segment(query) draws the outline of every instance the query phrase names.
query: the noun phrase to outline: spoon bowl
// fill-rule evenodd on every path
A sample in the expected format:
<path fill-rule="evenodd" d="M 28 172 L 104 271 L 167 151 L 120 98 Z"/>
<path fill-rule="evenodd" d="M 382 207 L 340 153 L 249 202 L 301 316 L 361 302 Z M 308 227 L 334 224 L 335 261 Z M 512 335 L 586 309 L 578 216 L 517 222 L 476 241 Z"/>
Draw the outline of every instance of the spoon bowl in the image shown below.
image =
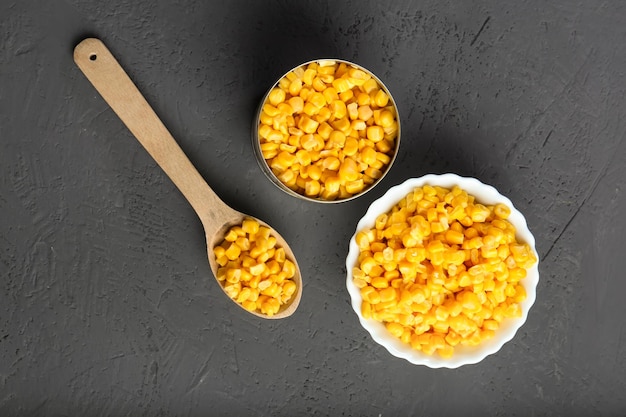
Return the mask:
<path fill-rule="evenodd" d="M 222 201 L 209 186 L 189 160 L 167 129 L 132 81 L 102 41 L 94 38 L 87 38 L 79 43 L 74 50 L 74 61 L 87 78 L 122 121 L 174 183 L 191 205 L 202 223 L 206 238 L 209 264 L 216 281 L 218 266 L 212 249 L 221 243 L 230 227 L 241 224 L 244 218 L 254 218 L 235 210 Z M 242 305 L 231 299 L 234 303 L 246 311 L 261 318 L 278 319 L 292 315 L 299 305 L 302 291 L 302 280 L 300 270 L 293 252 L 285 240 L 278 232 L 261 220 L 255 219 L 262 225 L 268 227 L 280 246 L 284 249 L 287 257 L 294 263 L 297 270 L 293 279 L 296 286 L 296 291 L 290 300 L 281 306 L 280 310 L 272 316 L 245 310 Z M 219 287 L 226 293 L 218 280 Z"/>

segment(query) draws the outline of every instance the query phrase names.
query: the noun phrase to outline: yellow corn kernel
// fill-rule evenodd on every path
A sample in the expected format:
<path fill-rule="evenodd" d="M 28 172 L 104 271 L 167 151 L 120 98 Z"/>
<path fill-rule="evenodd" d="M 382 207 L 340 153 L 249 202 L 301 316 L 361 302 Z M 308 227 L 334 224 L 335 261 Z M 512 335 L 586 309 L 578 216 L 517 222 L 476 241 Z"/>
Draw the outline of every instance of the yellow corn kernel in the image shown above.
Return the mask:
<path fill-rule="evenodd" d="M 230 298 L 235 299 L 238 295 L 241 289 L 241 283 L 237 282 L 237 283 L 225 285 L 223 288 L 226 293 Z"/>
<path fill-rule="evenodd" d="M 259 118 L 261 124 L 270 126 L 273 125 L 273 116 L 271 116 L 266 113 L 262 110 L 260 115 Z"/>
<path fill-rule="evenodd" d="M 260 225 L 258 221 L 254 219 L 244 219 L 241 227 L 243 231 L 247 234 L 256 234 L 259 230 Z"/>
<path fill-rule="evenodd" d="M 359 85 L 361 89 L 365 92 L 366 95 L 369 95 L 373 90 L 378 89 L 378 84 L 376 80 L 368 75 L 364 73 L 365 75 L 363 80 L 357 82 L 359 83 L 354 85 Z"/>
<path fill-rule="evenodd" d="M 264 263 L 259 263 L 254 265 L 249 268 L 249 272 L 254 276 L 259 276 L 265 271 L 266 267 Z"/>
<path fill-rule="evenodd" d="M 361 305 L 361 313 L 363 317 L 363 318 L 367 320 L 372 318 L 372 308 L 370 303 L 366 301 L 363 301 Z"/>
<path fill-rule="evenodd" d="M 340 94 L 346 91 L 350 90 L 351 86 L 347 79 L 343 78 L 336 78 L 332 83 L 332 85 L 339 94 Z"/>
<path fill-rule="evenodd" d="M 313 118 L 320 123 L 326 122 L 327 121 L 332 117 L 332 113 L 330 109 L 327 107 L 321 107 L 314 116 Z"/>
<path fill-rule="evenodd" d="M 330 87 L 326 86 L 326 88 L 322 91 L 321 92 L 324 98 L 326 103 L 330 104 L 334 102 L 335 100 L 339 100 L 339 97 L 337 92 L 334 87 Z"/>
<path fill-rule="evenodd" d="M 451 251 L 445 251 L 444 254 L 444 260 L 447 264 L 451 264 L 450 267 L 453 266 L 458 266 L 462 265 L 465 261 L 465 253 L 462 251 L 458 250 L 455 250 Z"/>
<path fill-rule="evenodd" d="M 313 92 L 308 96 L 306 101 L 314 106 L 319 110 L 320 109 L 326 105 L 326 100 L 323 94 L 319 92 Z"/>
<path fill-rule="evenodd" d="M 276 297 L 280 296 L 281 288 L 279 285 L 274 282 L 261 291 L 261 295 L 266 295 L 273 298 L 278 298 Z"/>
<path fill-rule="evenodd" d="M 315 69 L 311 66 L 305 70 L 302 77 L 304 84 L 311 86 L 315 77 L 317 73 Z"/>
<path fill-rule="evenodd" d="M 358 288 L 360 289 L 365 287 L 369 284 L 368 283 L 365 279 L 359 278 L 354 278 L 353 281 L 354 285 Z"/>
<path fill-rule="evenodd" d="M 370 106 L 366 105 L 359 104 L 359 105 L 357 113 L 358 119 L 368 122 L 373 116 L 373 112 Z M 368 97 L 367 94 L 366 97 Z"/>
<path fill-rule="evenodd" d="M 328 145 L 332 148 L 343 148 L 346 141 L 346 134 L 339 130 L 333 130 L 330 134 L 328 140 Z"/>
<path fill-rule="evenodd" d="M 336 171 L 340 168 L 341 162 L 339 158 L 332 156 L 325 158 L 322 162 L 322 169 L 332 171 Z"/>
<path fill-rule="evenodd" d="M 290 297 L 295 293 L 297 289 L 297 285 L 293 281 L 289 280 L 284 282 L 282 289 L 283 294 L 289 297 Z"/>
<path fill-rule="evenodd" d="M 284 79 L 279 80 L 278 84 L 278 88 L 284 90 L 288 89 L 290 81 L 290 79 L 286 77 L 282 78 Z"/>
<path fill-rule="evenodd" d="M 273 142 L 282 142 L 282 141 L 284 137 L 283 133 L 279 130 L 275 129 L 271 129 L 268 134 L 267 136 L 267 140 Z"/>
<path fill-rule="evenodd" d="M 351 123 L 349 119 L 349 118 L 345 117 L 335 119 L 331 124 L 334 129 L 342 132 L 345 134 L 349 133 L 351 128 Z"/>
<path fill-rule="evenodd" d="M 426 247 L 427 250 L 429 254 L 437 253 L 442 252 L 446 249 L 445 248 L 443 244 L 440 240 L 431 240 Z"/>
<path fill-rule="evenodd" d="M 484 222 L 487 218 L 489 216 L 490 212 L 488 208 L 481 204 L 476 204 L 471 208 L 470 215 L 470 216 L 473 222 Z"/>
<path fill-rule="evenodd" d="M 375 125 L 373 126 L 367 127 L 366 134 L 367 138 L 372 141 L 376 143 L 382 141 L 384 137 L 384 131 L 382 127 L 380 126 Z"/>
<path fill-rule="evenodd" d="M 242 250 L 240 251 L 246 251 L 250 249 L 250 242 L 248 238 L 244 237 L 238 237 L 235 242 L 237 246 Z"/>
<path fill-rule="evenodd" d="M 273 130 L 272 127 L 266 124 L 261 124 L 261 125 L 259 128 L 259 136 L 264 139 L 267 139 L 272 131 Z M 261 148 L 263 151 L 263 147 Z M 261 145 L 262 147 L 263 145 L 263 144 Z"/>
<path fill-rule="evenodd" d="M 312 118 L 319 113 L 320 109 L 320 108 L 316 106 L 312 103 L 306 101 L 304 105 L 303 111 L 303 115 L 306 115 L 312 117 Z"/>
<path fill-rule="evenodd" d="M 301 142 L 302 147 L 307 151 L 311 152 L 315 151 L 319 151 L 323 149 L 325 143 L 322 137 L 318 134 L 307 134 L 302 137 Z"/>
<path fill-rule="evenodd" d="M 445 345 L 437 349 L 437 352 L 442 358 L 447 359 L 452 357 L 454 353 L 454 348 L 448 344 L 446 343 Z"/>
<path fill-rule="evenodd" d="M 377 159 L 385 165 L 389 164 L 391 162 L 391 158 L 390 156 L 386 154 L 381 152 L 377 152 Z"/>
<path fill-rule="evenodd" d="M 279 88 L 275 88 L 270 91 L 270 92 L 268 96 L 268 99 L 270 103 L 274 106 L 276 106 L 281 103 L 285 100 L 286 96 L 285 92 L 281 89 Z"/>
<path fill-rule="evenodd" d="M 359 193 L 364 190 L 365 184 L 364 185 L 364 180 L 362 178 L 353 181 L 349 181 L 345 184 L 345 188 L 347 192 L 351 194 L 355 194 Z"/>
<path fill-rule="evenodd" d="M 350 120 L 354 120 L 358 119 L 358 105 L 355 101 L 346 105 L 347 111 L 348 116 Z"/>
<path fill-rule="evenodd" d="M 242 235 L 236 227 L 232 227 L 226 234 L 224 238 L 225 241 L 230 242 L 234 242 L 238 237 L 242 236 Z"/>
<path fill-rule="evenodd" d="M 344 159 L 344 160 L 339 168 L 338 175 L 339 173 L 339 178 L 343 181 L 357 181 L 359 173 L 358 167 L 354 159 L 348 157 Z"/>
<path fill-rule="evenodd" d="M 368 93 L 364 92 L 361 92 L 356 95 L 356 101 L 358 105 L 359 106 L 361 107 L 368 106 L 368 108 L 371 101 L 371 99 Z"/>
<path fill-rule="evenodd" d="M 287 278 L 291 278 L 295 276 L 296 270 L 295 264 L 291 261 L 288 259 L 286 259 L 283 265 L 283 267 L 282 271 L 285 272 Z"/>
<path fill-rule="evenodd" d="M 241 252 L 241 248 L 235 243 L 233 242 L 226 250 L 224 254 L 228 259 L 232 261 L 236 259 L 240 256 Z"/>
<path fill-rule="evenodd" d="M 397 296 L 396 289 L 392 287 L 387 287 L 382 289 L 381 289 L 378 293 L 380 297 L 380 302 L 382 303 L 386 303 L 393 302 L 395 305 L 396 298 Z"/>
<path fill-rule="evenodd" d="M 387 127 L 384 128 L 385 135 L 384 139 L 389 140 L 393 140 L 397 134 L 398 130 L 398 124 L 394 121 L 391 126 Z"/>
<path fill-rule="evenodd" d="M 331 104 L 328 107 L 331 112 L 332 117 L 335 119 L 341 119 L 347 116 L 347 108 L 346 103 L 338 98 L 329 103 Z"/>
<path fill-rule="evenodd" d="M 285 151 L 282 151 L 274 158 L 270 162 L 270 166 L 271 168 L 279 171 L 283 171 L 289 168 L 296 161 L 296 157 L 292 154 Z"/>
<path fill-rule="evenodd" d="M 525 261 L 530 255 L 530 250 L 528 246 L 524 244 L 510 244 L 509 249 L 511 254 L 517 263 Z"/>
<path fill-rule="evenodd" d="M 263 107 L 263 112 L 268 116 L 273 118 L 274 117 L 280 114 L 280 111 L 273 105 L 269 103 L 266 103 Z"/>
<path fill-rule="evenodd" d="M 475 313 L 481 310 L 482 306 L 478 296 L 473 292 L 465 290 L 467 291 L 463 291 L 456 296 L 457 301 L 460 303 L 464 310 L 471 313 Z"/>
<path fill-rule="evenodd" d="M 249 301 L 256 302 L 258 299 L 260 294 L 258 289 L 256 288 L 252 288 L 250 285 L 249 287 L 248 287 L 250 290 L 247 300 Z"/>
<path fill-rule="evenodd" d="M 302 166 L 306 166 L 310 165 L 312 160 L 311 155 L 308 150 L 302 149 L 298 151 L 297 151 L 295 155 L 296 157 L 296 161 Z"/>
<path fill-rule="evenodd" d="M 383 107 L 387 106 L 389 100 L 389 96 L 382 90 L 378 90 L 375 95 L 373 101 L 378 107 Z"/>
<path fill-rule="evenodd" d="M 497 248 L 489 248 L 489 247 L 485 245 L 481 247 L 481 254 L 482 258 L 486 259 L 489 258 L 498 258 L 498 253 Z"/>
<path fill-rule="evenodd" d="M 290 186 L 294 186 L 296 182 L 297 178 L 297 174 L 291 169 L 287 168 L 289 169 L 287 169 L 277 176 L 285 185 Z"/>
<path fill-rule="evenodd" d="M 216 258 L 219 258 L 226 255 L 225 254 L 226 248 L 223 248 L 225 247 L 217 245 L 213 250 L 214 254 Z"/>
<path fill-rule="evenodd" d="M 324 122 L 320 124 L 318 128 L 317 127 L 317 132 L 320 136 L 326 140 L 329 139 L 330 135 L 333 131 L 334 130 L 328 123 Z"/>
<path fill-rule="evenodd" d="M 355 138 L 349 137 L 345 139 L 345 145 L 343 149 L 343 154 L 347 156 L 352 156 L 356 155 L 359 149 L 359 144 L 358 142 Z"/>
<path fill-rule="evenodd" d="M 241 290 L 236 298 L 236 301 L 239 303 L 243 303 L 243 302 L 248 300 L 251 293 L 251 289 L 248 287 L 246 287 Z"/>
<path fill-rule="evenodd" d="M 520 305 L 516 303 L 507 306 L 504 313 L 505 317 L 514 318 L 518 318 L 522 316 L 522 311 Z"/>
<path fill-rule="evenodd" d="M 296 95 L 294 95 L 294 97 L 289 98 L 287 101 L 289 105 L 290 105 L 294 113 L 300 113 L 303 111 L 304 105 L 304 100 L 300 97 Z"/>
<path fill-rule="evenodd" d="M 508 275 L 507 280 L 510 282 L 518 282 L 526 277 L 527 273 L 526 269 L 520 267 L 516 267 L 508 270 Z"/>
<path fill-rule="evenodd" d="M 523 286 L 519 284 L 514 287 L 515 289 L 515 293 L 513 297 L 513 300 L 518 303 L 520 303 L 524 301 L 527 297 L 527 293 L 524 286 Z"/>
<path fill-rule="evenodd" d="M 301 100 L 306 100 L 308 97 L 314 90 L 308 87 L 310 86 L 303 85 L 298 96 L 303 99 Z"/>
<path fill-rule="evenodd" d="M 313 88 L 318 92 L 324 91 L 326 89 L 326 85 L 323 80 L 319 77 L 315 77 L 313 80 L 312 85 Z"/>
<path fill-rule="evenodd" d="M 366 123 L 362 120 L 358 119 L 354 119 L 350 124 L 350 129 L 354 132 L 365 131 L 367 127 Z"/>
<path fill-rule="evenodd" d="M 448 230 L 445 232 L 445 236 L 447 243 L 451 244 L 462 245 L 465 237 L 463 233 L 458 231 L 452 230 Z"/>
<path fill-rule="evenodd" d="M 257 309 L 256 302 L 248 299 L 249 300 L 246 300 L 241 303 L 244 308 L 249 311 L 254 311 Z"/>
<path fill-rule="evenodd" d="M 384 153 L 391 153 L 394 149 L 394 145 L 393 140 L 388 140 L 383 137 L 383 140 L 381 140 L 375 143 L 375 144 L 377 151 Z"/>
<path fill-rule="evenodd" d="M 225 279 L 228 283 L 234 284 L 239 282 L 241 277 L 241 269 L 237 268 L 230 268 L 226 270 Z"/>
<path fill-rule="evenodd" d="M 286 120 L 286 116 L 289 116 L 293 114 L 293 109 L 288 103 L 282 102 L 277 105 L 277 108 L 281 115 L 275 117 L 274 120 L 275 124 L 274 125 L 276 129 L 284 128 L 287 124 Z"/>
<path fill-rule="evenodd" d="M 380 301 L 380 297 L 376 289 L 370 286 L 365 286 L 367 287 L 361 288 L 360 293 L 363 299 L 366 301 L 370 304 L 378 304 Z"/>
<path fill-rule="evenodd" d="M 280 303 L 277 299 L 273 298 L 268 298 L 262 305 L 261 310 L 262 312 L 270 317 L 271 317 L 280 311 Z"/>
<path fill-rule="evenodd" d="M 271 259 L 271 260 L 266 261 L 266 267 L 270 274 L 270 275 L 274 275 L 278 274 L 281 270 L 281 266 L 275 259 Z"/>
<path fill-rule="evenodd" d="M 315 165 L 309 165 L 306 170 L 307 175 L 310 179 L 318 181 L 320 180 L 322 174 L 322 170 L 319 166 Z"/>
<path fill-rule="evenodd" d="M 398 264 L 398 268 L 403 277 L 409 280 L 414 280 L 416 277 L 418 273 L 418 267 L 417 265 L 412 263 L 405 260 L 406 261 L 400 261 Z"/>
<path fill-rule="evenodd" d="M 394 336 L 398 338 L 401 338 L 404 332 L 404 328 L 401 324 L 393 322 L 388 322 L 385 326 L 390 333 Z"/>
<path fill-rule="evenodd" d="M 310 180 L 305 182 L 305 195 L 311 197 L 319 195 L 321 188 L 319 181 L 315 180 Z"/>
<path fill-rule="evenodd" d="M 306 115 L 302 115 L 299 120 L 297 124 L 298 128 L 302 130 L 305 133 L 311 134 L 316 132 L 317 129 L 320 123 L 312 119 Z"/>
<path fill-rule="evenodd" d="M 378 119 L 380 119 L 375 123 L 378 125 L 384 128 L 388 128 L 392 127 L 395 122 L 395 119 L 392 113 L 388 110 L 384 110 L 379 113 Z"/>
<path fill-rule="evenodd" d="M 331 176 L 326 179 L 324 186 L 325 185 L 327 191 L 331 193 L 338 193 L 340 188 L 341 183 L 341 179 L 337 176 Z"/>
<path fill-rule="evenodd" d="M 381 289 L 389 287 L 389 282 L 386 278 L 379 276 L 371 279 L 371 283 L 372 287 L 379 289 Z"/>
<path fill-rule="evenodd" d="M 499 203 L 495 205 L 493 210 L 495 215 L 500 218 L 503 219 L 507 219 L 510 215 L 511 211 L 509 207 L 503 203 Z"/>
<path fill-rule="evenodd" d="M 372 77 L 361 69 L 354 68 L 350 68 L 348 71 L 347 75 L 350 80 L 354 85 L 361 86 L 369 79 Z"/>
<path fill-rule="evenodd" d="M 376 151 L 373 147 L 366 146 L 361 150 L 360 155 L 362 161 L 368 165 L 373 165 L 377 159 L 376 157 L 377 155 Z"/>
<path fill-rule="evenodd" d="M 286 254 L 283 248 L 281 247 L 280 247 L 276 249 L 273 257 L 279 264 L 283 264 L 285 262 L 286 258 Z"/>

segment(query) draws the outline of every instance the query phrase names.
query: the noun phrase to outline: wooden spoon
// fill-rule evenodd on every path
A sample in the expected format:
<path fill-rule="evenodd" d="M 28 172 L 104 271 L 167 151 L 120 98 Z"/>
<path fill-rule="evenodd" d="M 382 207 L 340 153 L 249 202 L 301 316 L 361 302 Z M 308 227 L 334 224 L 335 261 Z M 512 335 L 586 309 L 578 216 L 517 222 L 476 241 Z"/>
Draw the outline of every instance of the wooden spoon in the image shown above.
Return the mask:
<path fill-rule="evenodd" d="M 245 217 L 250 217 L 231 208 L 220 199 L 203 179 L 121 66 L 103 43 L 96 38 L 86 38 L 74 48 L 74 61 L 104 99 L 179 189 L 198 215 L 205 230 L 210 268 L 216 278 L 218 266 L 212 249 L 222 242 L 226 232 L 232 225 L 240 225 Z M 302 283 L 300 271 L 294 255 L 286 241 L 271 227 L 259 220 L 260 224 L 269 227 L 278 244 L 284 248 L 287 256 L 296 265 L 296 273 L 293 279 L 298 288 L 289 302 L 281 306 L 279 312 L 271 317 L 257 312 L 250 312 L 258 317 L 277 319 L 291 316 L 301 301 Z M 243 309 L 242 304 L 232 301 Z"/>

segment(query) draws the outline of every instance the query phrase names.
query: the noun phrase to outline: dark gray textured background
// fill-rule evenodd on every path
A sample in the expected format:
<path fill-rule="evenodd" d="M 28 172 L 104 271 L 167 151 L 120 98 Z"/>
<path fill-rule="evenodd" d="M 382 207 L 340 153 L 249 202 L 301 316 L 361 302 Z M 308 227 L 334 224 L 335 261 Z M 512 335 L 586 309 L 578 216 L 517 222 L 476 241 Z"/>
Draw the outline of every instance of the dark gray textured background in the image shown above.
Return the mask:
<path fill-rule="evenodd" d="M 626 157 L 626 7 L 623 1 L 401 1 L 296 1 L 0 0 L 0 416 L 333 415 L 570 415 L 609 416 L 626 414 L 626 257 L 624 253 Z M 527 217 L 541 260 L 537 302 L 516 338 L 481 363 L 452 370 L 426 368 L 392 357 L 359 326 L 344 286 L 348 239 L 370 202 L 392 186 L 410 177 L 447 172 L 475 177 L 500 189 Z M 400 157 L 382 184 L 359 200 L 340 205 L 319 205 L 295 200 L 279 191 L 260 173 L 250 145 L 250 124 L 259 99 L 272 82 L 287 69 L 317 56 L 349 59 L 370 69 L 385 81 L 400 106 L 403 134 Z M 208 182 L 226 202 L 275 226 L 294 247 L 305 282 L 302 304 L 290 319 L 264 322 L 243 312 L 224 297 L 209 271 L 202 228 L 192 209 L 72 63 L 73 46 L 87 36 L 100 36 L 114 53 Z"/>

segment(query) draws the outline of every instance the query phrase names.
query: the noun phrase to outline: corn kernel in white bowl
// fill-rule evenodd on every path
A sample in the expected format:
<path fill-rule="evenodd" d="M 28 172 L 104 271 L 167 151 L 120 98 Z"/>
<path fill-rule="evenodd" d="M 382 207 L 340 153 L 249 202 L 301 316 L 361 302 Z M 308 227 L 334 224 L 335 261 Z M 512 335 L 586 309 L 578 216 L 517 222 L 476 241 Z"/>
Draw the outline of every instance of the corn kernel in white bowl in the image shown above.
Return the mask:
<path fill-rule="evenodd" d="M 371 204 L 363 218 L 358 222 L 356 230 L 350 241 L 346 264 L 347 274 L 346 285 L 351 298 L 351 304 L 359 319 L 360 323 L 370 334 L 375 341 L 384 347 L 393 355 L 417 365 L 423 365 L 433 368 L 456 368 L 463 365 L 478 363 L 486 357 L 497 352 L 504 344 L 512 339 L 526 320 L 530 309 L 536 298 L 536 288 L 539 280 L 538 261 L 527 272 L 527 276 L 520 281 L 527 293 L 526 299 L 520 303 L 522 314 L 520 318 L 508 318 L 504 320 L 492 338 L 482 342 L 477 346 L 456 346 L 452 358 L 442 358 L 436 354 L 428 355 L 411 347 L 389 333 L 384 324 L 373 319 L 364 319 L 361 313 L 362 298 L 359 289 L 353 283 L 352 269 L 356 266 L 359 253 L 359 248 L 356 242 L 356 234 L 363 229 L 373 228 L 378 215 L 386 213 L 412 190 L 425 185 L 438 186 L 450 189 L 456 185 L 474 197 L 480 204 L 489 205 L 503 203 L 512 210 L 507 220 L 515 227 L 517 241 L 528 244 L 537 259 L 539 259 L 535 248 L 535 240 L 527 225 L 525 218 L 513 205 L 509 199 L 501 194 L 493 187 L 482 183 L 476 179 L 450 174 L 435 175 L 430 174 L 419 178 L 413 178 L 391 188 L 382 196 Z"/>

